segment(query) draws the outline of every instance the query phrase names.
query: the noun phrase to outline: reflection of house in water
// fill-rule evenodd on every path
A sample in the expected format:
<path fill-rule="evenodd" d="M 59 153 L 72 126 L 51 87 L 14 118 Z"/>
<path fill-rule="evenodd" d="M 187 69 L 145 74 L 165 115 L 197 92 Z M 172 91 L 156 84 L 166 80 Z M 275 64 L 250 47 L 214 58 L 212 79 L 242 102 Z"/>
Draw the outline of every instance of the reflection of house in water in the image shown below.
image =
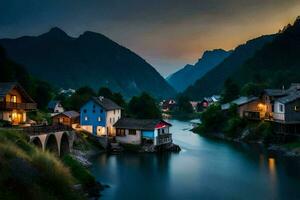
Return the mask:
<path fill-rule="evenodd" d="M 33 100 L 26 92 L 18 83 L 11 82 L 8 82 L 4 83 L 0 83 L 0 120 L 10 121 L 13 125 L 17 125 L 21 123 L 25 123 L 27 119 L 27 114 L 25 114 L 29 111 L 35 110 L 37 107 L 36 103 Z"/>

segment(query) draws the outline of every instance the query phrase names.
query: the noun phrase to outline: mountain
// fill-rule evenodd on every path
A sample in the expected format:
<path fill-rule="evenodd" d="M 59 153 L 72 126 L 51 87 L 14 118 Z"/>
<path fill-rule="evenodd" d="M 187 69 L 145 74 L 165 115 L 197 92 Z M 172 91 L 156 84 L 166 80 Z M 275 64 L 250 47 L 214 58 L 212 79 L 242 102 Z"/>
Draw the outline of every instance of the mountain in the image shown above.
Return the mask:
<path fill-rule="evenodd" d="M 231 51 L 226 51 L 222 49 L 217 49 L 209 51 L 205 51 L 203 55 L 194 66 L 189 64 L 187 65 L 183 68 L 167 77 L 167 80 L 170 85 L 178 91 L 180 92 L 184 91 L 187 87 L 191 85 L 197 80 L 202 77 L 202 76 L 220 63 L 227 57 L 230 55 Z"/>
<path fill-rule="evenodd" d="M 267 86 L 273 88 L 280 88 L 283 86 L 289 87 L 290 83 L 300 83 L 300 18 L 298 17 L 294 24 L 286 26 L 279 34 L 277 34 L 273 41 L 265 46 L 255 53 L 255 55 L 242 65 L 232 76 L 242 87 L 246 83 L 251 82 L 258 83 L 262 83 Z"/>
<path fill-rule="evenodd" d="M 218 65 L 208 72 L 201 78 L 196 81 L 195 84 L 189 87 L 184 91 L 184 95 L 186 95 L 193 99 L 200 99 L 206 96 L 209 96 L 220 93 L 223 87 L 225 80 L 229 77 L 234 74 L 234 73 L 243 63 L 254 55 L 257 50 L 261 49 L 265 45 L 270 42 L 274 39 L 275 35 L 266 35 L 250 40 L 234 49 L 234 51 L 225 59 Z M 239 76 L 238 74 L 235 76 Z"/>
<path fill-rule="evenodd" d="M 26 36 L 15 39 L 1 39 L 0 43 L 6 50 L 9 57 L 18 63 L 22 64 L 30 73 L 59 87 L 68 88 L 77 88 L 87 85 L 97 90 L 102 86 L 106 86 L 116 92 L 120 92 L 127 97 L 133 96 L 145 91 L 157 97 L 164 97 L 174 95 L 175 91 L 154 68 L 138 55 L 101 34 L 88 31 L 76 38 L 68 36 L 64 31 L 58 28 L 53 28 L 48 32 L 38 36 Z"/>

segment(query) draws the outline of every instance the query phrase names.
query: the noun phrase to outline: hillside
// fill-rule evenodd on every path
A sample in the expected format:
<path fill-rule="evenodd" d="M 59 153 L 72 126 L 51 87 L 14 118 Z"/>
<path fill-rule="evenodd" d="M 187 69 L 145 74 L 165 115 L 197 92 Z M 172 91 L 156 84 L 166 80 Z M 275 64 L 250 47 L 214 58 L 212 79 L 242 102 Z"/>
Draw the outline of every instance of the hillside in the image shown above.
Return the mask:
<path fill-rule="evenodd" d="M 258 82 L 263 83 L 269 87 L 280 88 L 284 85 L 284 86 L 289 87 L 290 83 L 296 82 L 300 82 L 300 18 L 298 18 L 293 25 L 286 26 L 284 30 L 278 34 L 272 42 L 266 45 L 259 51 L 250 59 L 246 62 L 234 73 L 232 77 L 241 85 L 248 82 Z"/>
<path fill-rule="evenodd" d="M 197 80 L 194 85 L 191 86 L 184 91 L 184 94 L 188 96 L 193 99 L 200 99 L 206 96 L 210 96 L 211 95 L 220 93 L 224 84 L 225 80 L 233 74 L 243 63 L 254 55 L 256 51 L 260 49 L 266 44 L 272 41 L 275 35 L 267 35 L 263 36 L 247 41 L 246 43 L 239 46 L 222 62 L 210 71 L 203 76 L 202 78 Z"/>
<path fill-rule="evenodd" d="M 209 51 L 205 51 L 203 55 L 198 61 L 195 65 L 187 65 L 183 68 L 172 74 L 168 77 L 167 78 L 168 83 L 174 88 L 178 91 L 180 92 L 184 91 L 187 87 L 191 85 L 197 80 L 202 77 L 202 76 L 220 63 L 227 57 L 229 56 L 231 52 L 230 51 L 228 52 L 222 49 L 216 49 Z"/>
<path fill-rule="evenodd" d="M 15 39 L 1 39 L 0 43 L 6 50 L 9 57 L 16 62 L 23 65 L 30 73 L 59 87 L 68 88 L 77 88 L 86 85 L 98 90 L 102 86 L 106 86 L 123 94 L 128 97 L 135 95 L 145 90 L 156 97 L 162 97 L 174 95 L 175 91 L 154 68 L 143 59 L 128 49 L 120 45 L 101 34 L 87 31 L 77 38 L 70 37 L 65 32 L 58 28 L 52 28 L 50 31 L 39 36 L 26 36 Z"/>

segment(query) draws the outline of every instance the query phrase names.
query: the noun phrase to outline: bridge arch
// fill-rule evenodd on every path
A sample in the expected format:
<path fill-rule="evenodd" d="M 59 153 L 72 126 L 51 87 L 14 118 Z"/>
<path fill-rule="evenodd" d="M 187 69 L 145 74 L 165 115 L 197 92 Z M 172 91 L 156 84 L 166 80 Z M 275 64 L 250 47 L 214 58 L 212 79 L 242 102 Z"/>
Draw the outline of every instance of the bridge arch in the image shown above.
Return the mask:
<path fill-rule="evenodd" d="M 42 142 L 39 137 L 35 137 L 32 141 L 32 144 L 39 148 L 39 149 L 43 149 L 43 145 Z"/>
<path fill-rule="evenodd" d="M 45 149 L 46 150 L 47 150 L 57 155 L 59 155 L 59 149 L 57 140 L 54 134 L 49 134 L 46 140 Z"/>
<path fill-rule="evenodd" d="M 60 145 L 60 156 L 63 156 L 69 153 L 70 153 L 70 149 L 69 136 L 65 131 L 62 135 Z"/>

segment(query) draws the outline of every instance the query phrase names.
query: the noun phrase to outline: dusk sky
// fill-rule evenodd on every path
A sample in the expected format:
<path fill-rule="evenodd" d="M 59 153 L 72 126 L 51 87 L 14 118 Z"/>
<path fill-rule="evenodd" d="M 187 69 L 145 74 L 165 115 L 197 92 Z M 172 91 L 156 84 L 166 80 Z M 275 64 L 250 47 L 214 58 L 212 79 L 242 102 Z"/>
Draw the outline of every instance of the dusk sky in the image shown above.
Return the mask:
<path fill-rule="evenodd" d="M 101 33 L 132 50 L 144 58 L 156 68 L 164 77 L 188 63 L 194 64 L 205 50 L 220 48 L 228 50 L 233 48 L 249 39 L 262 35 L 276 32 L 285 25 L 293 21 L 300 13 L 300 0 L 179 0 L 98 0 L 0 0 L 0 38 L 13 38 L 25 35 L 38 35 L 48 31 L 51 27 L 58 26 L 72 36 L 77 36 L 87 30 Z"/>

